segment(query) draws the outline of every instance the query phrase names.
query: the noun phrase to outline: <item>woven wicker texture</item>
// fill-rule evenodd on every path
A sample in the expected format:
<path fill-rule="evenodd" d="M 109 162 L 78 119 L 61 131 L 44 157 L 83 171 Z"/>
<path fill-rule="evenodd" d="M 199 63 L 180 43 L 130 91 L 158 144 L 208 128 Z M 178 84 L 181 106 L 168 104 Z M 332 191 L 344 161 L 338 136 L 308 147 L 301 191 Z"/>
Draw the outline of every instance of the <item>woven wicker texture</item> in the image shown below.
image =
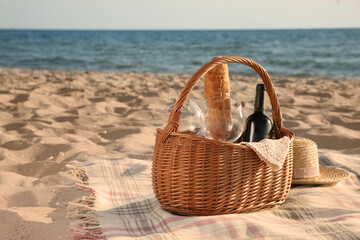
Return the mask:
<path fill-rule="evenodd" d="M 293 142 L 293 154 L 297 159 L 301 159 L 298 161 L 294 161 L 293 163 L 293 167 L 296 168 L 301 168 L 318 166 L 319 164 L 318 156 L 318 152 L 316 143 L 309 139 L 300 137 L 296 137 Z"/>
<path fill-rule="evenodd" d="M 282 169 L 276 172 L 272 171 L 255 153 L 250 147 L 226 142 L 222 142 L 177 132 L 177 128 L 180 123 L 182 106 L 190 92 L 198 81 L 211 69 L 215 66 L 222 63 L 239 63 L 249 66 L 257 72 L 265 84 L 272 107 L 275 134 L 277 139 L 288 135 L 292 141 L 295 135 L 283 127 L 279 104 L 270 77 L 262 67 L 254 61 L 240 57 L 225 57 L 214 59 L 198 70 L 186 84 L 179 97 L 170 115 L 168 123 L 164 130 L 158 129 L 156 139 L 152 169 L 152 181 L 155 195 L 163 208 L 182 215 L 211 215 L 248 212 L 271 208 L 277 206 L 285 201 L 291 185 L 292 171 L 292 143 Z"/>

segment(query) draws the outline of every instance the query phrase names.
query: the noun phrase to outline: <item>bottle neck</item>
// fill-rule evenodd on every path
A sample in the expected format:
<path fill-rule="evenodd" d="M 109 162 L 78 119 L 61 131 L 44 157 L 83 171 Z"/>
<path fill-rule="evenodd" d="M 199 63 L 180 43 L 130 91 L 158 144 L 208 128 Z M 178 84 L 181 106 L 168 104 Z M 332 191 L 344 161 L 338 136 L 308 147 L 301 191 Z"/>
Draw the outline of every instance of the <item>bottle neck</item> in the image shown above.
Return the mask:
<path fill-rule="evenodd" d="M 255 112 L 259 112 L 259 111 L 263 112 L 264 110 L 264 94 L 265 88 L 263 87 L 259 87 L 259 85 L 256 89 L 256 93 L 254 109 Z"/>

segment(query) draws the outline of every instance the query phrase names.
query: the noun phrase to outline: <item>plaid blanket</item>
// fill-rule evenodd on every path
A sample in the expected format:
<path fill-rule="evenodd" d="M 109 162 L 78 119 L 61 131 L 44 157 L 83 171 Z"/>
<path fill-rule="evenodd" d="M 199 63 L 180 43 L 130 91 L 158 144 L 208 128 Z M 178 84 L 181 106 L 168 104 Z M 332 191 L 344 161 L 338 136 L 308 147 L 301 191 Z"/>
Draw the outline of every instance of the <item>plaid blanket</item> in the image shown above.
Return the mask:
<path fill-rule="evenodd" d="M 127 158 L 115 160 L 101 160 L 89 162 L 83 164 L 75 163 L 74 171 L 82 183 L 77 185 L 81 189 L 90 192 L 89 196 L 82 198 L 76 203 L 69 204 L 70 218 L 76 219 L 73 228 L 74 238 L 81 239 L 206 239 L 348 239 L 360 239 L 360 176 L 360 155 L 343 155 L 336 152 L 327 152 L 320 155 L 320 165 L 340 167 L 352 173 L 350 178 L 333 186 L 293 186 L 285 203 L 274 209 L 248 214 L 235 214 L 203 217 L 190 217 L 176 215 L 163 210 L 153 195 L 151 177 L 151 161 L 132 159 Z"/>

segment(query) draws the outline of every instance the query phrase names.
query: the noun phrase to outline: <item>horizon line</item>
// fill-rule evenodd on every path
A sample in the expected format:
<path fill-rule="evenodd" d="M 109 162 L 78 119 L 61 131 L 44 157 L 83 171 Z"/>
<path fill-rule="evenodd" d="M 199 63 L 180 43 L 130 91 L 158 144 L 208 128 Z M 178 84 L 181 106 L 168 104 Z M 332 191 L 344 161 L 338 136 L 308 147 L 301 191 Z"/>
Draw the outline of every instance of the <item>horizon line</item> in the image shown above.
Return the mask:
<path fill-rule="evenodd" d="M 95 29 L 77 28 L 1 28 L 0 26 L 0 30 L 25 31 L 79 31 L 250 31 L 283 30 L 347 30 L 360 29 L 360 25 L 359 27 L 313 27 L 305 28 L 307 27 L 291 28 L 242 28 L 214 29 L 207 29 L 203 28 L 195 29 L 173 29 L 169 28 L 159 29 L 153 28 L 155 29 L 140 29 L 142 28 L 136 29 L 137 28 L 131 29 L 99 29 L 93 28 Z"/>

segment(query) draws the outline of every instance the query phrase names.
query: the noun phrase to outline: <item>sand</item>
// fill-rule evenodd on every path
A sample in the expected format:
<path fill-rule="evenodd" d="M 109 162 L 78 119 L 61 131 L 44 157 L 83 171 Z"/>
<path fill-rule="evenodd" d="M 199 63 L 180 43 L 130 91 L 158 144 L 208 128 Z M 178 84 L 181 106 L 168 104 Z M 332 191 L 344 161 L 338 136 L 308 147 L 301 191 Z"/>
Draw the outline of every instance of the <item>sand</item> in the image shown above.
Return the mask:
<path fill-rule="evenodd" d="M 82 162 L 98 158 L 112 158 L 129 157 L 147 160 L 151 160 L 156 128 L 162 126 L 165 112 L 174 101 L 190 76 L 186 75 L 156 74 L 72 72 L 8 69 L 0 69 L 0 223 L 1 239 L 71 239 L 70 222 L 66 217 L 66 204 L 85 194 L 74 187 L 75 181 L 66 165 L 75 160 Z M 335 155 L 351 157 L 360 154 L 360 81 L 344 80 L 335 81 L 323 79 L 306 79 L 283 77 L 273 79 L 280 103 L 285 126 L 296 134 L 314 140 L 322 151 L 328 151 Z M 261 82 L 256 77 L 231 76 L 232 96 L 247 102 L 245 111 L 246 115 L 251 114 L 254 100 L 256 82 Z M 191 95 L 195 98 L 202 98 L 202 81 Z M 270 105 L 267 101 L 267 113 L 271 115 Z"/>

